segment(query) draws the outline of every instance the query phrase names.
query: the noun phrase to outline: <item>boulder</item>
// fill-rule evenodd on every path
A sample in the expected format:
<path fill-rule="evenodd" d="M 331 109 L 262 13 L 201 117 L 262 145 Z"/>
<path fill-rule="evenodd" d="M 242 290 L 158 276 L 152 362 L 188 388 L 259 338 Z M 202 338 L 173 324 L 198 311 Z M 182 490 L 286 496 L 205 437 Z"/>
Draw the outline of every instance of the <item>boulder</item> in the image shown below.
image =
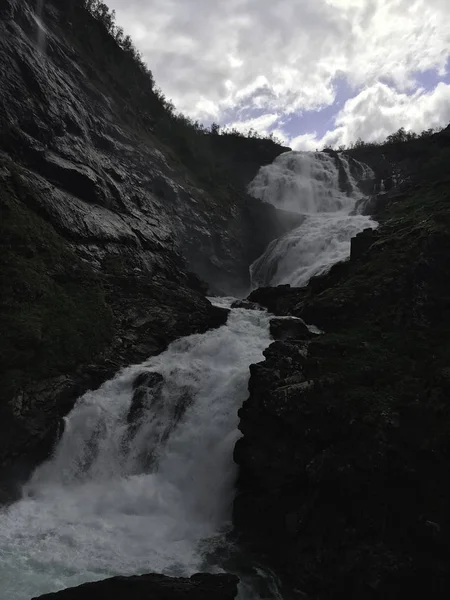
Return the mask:
<path fill-rule="evenodd" d="M 378 235 L 376 230 L 370 228 L 366 228 L 361 232 L 351 239 L 351 247 L 350 260 L 356 260 L 366 252 L 378 238 Z"/>
<path fill-rule="evenodd" d="M 252 302 L 248 300 L 242 299 L 244 300 L 238 300 L 234 302 L 230 307 L 234 309 L 238 308 L 252 310 L 257 310 L 262 311 L 266 309 L 255 302 Z"/>
<path fill-rule="evenodd" d="M 253 303 L 257 303 L 268 309 L 268 311 L 278 315 L 289 315 L 292 307 L 292 300 L 299 301 L 299 297 L 302 293 L 302 288 L 292 287 L 288 284 L 272 287 L 260 287 L 252 291 L 247 300 Z"/>
<path fill-rule="evenodd" d="M 270 333 L 273 339 L 276 340 L 283 341 L 291 339 L 300 340 L 307 340 L 314 336 L 306 324 L 302 319 L 293 317 L 279 318 L 271 319 L 270 324 Z"/>

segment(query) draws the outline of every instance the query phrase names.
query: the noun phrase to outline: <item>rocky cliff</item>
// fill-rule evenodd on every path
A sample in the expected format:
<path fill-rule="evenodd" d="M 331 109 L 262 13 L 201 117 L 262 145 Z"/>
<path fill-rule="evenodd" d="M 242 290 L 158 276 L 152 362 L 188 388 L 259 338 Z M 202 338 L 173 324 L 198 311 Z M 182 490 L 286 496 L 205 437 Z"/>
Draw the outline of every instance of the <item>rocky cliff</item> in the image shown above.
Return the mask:
<path fill-rule="evenodd" d="M 372 144 L 363 144 L 356 148 L 346 151 L 350 156 L 369 165 L 374 171 L 376 176 L 375 185 L 375 192 L 383 191 L 387 192 L 394 188 L 406 188 L 412 183 L 416 183 L 433 180 L 441 180 L 446 177 L 445 172 L 449 160 L 450 132 L 450 127 L 446 127 L 442 131 L 432 134 L 428 132 L 421 136 L 406 142 L 398 141 L 391 141 L 382 145 Z"/>
<path fill-rule="evenodd" d="M 0 5 L 0 208 L 1 212 L 0 409 L 1 415 L 0 466 L 27 471 L 29 461 L 47 455 L 61 419 L 81 392 L 98 384 L 122 366 L 161 351 L 174 338 L 224 323 L 226 312 L 213 307 L 205 298 L 206 290 L 237 293 L 248 288 L 248 266 L 271 239 L 290 227 L 289 218 L 252 198 L 229 177 L 229 171 L 212 156 L 207 135 L 167 112 L 167 104 L 154 92 L 152 80 L 79 1 L 46 0 L 42 14 L 35 14 L 35 2 L 7 0 Z"/>
<path fill-rule="evenodd" d="M 236 597 L 238 579 L 230 575 L 197 574 L 189 578 L 175 578 L 154 574 L 140 576 L 124 577 L 117 577 L 98 582 L 85 584 L 75 588 L 66 589 L 56 593 L 47 594 L 33 600 L 109 600 L 113 598 L 117 600 L 171 600 L 209 600 L 213 597 L 217 600 L 232 600 Z"/>
<path fill-rule="evenodd" d="M 450 427 L 449 382 L 450 288 L 447 274 L 450 257 L 450 187 L 448 177 L 448 129 L 420 147 L 416 142 L 396 149 L 398 160 L 390 156 L 391 171 L 404 174 L 398 186 L 371 200 L 381 226 L 375 231 L 365 231 L 352 241 L 352 259 L 334 266 L 327 275 L 313 278 L 305 288 L 260 288 L 248 298 L 295 320 L 285 322 L 284 332 L 265 352 L 266 361 L 251 367 L 250 396 L 240 411 L 240 426 L 243 436 L 236 445 L 235 458 L 240 468 L 239 492 L 235 504 L 235 522 L 244 544 L 264 557 L 288 581 L 290 589 L 296 589 L 315 599 L 354 598 L 359 600 L 415 597 L 444 598 L 450 594 L 450 524 L 448 510 L 450 495 L 447 473 L 450 467 Z M 298 317 L 320 328 L 320 335 L 298 327 Z M 421 171 L 413 171 L 411 155 L 422 156 Z M 376 167 L 377 156 L 372 148 L 372 164 Z M 379 147 L 378 159 L 389 152 Z"/>

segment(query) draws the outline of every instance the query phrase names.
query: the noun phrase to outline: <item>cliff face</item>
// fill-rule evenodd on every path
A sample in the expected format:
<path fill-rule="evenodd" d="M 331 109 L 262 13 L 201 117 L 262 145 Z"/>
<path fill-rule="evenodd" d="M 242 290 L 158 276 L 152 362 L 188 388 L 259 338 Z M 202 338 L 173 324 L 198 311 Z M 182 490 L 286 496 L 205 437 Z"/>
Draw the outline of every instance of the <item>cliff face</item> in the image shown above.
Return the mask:
<path fill-rule="evenodd" d="M 396 142 L 386 143 L 380 146 L 368 144 L 348 151 L 349 155 L 356 159 L 369 165 L 375 173 L 375 192 L 380 192 L 382 186 L 387 193 L 394 188 L 406 188 L 412 184 L 442 179 L 445 175 L 446 167 L 450 159 L 449 153 L 450 141 L 450 125 L 440 132 L 416 138 L 406 142 Z"/>
<path fill-rule="evenodd" d="M 236 597 L 238 578 L 231 575 L 221 575 L 197 574 L 189 578 L 173 578 L 162 575 L 150 574 L 146 575 L 127 577 L 117 577 L 93 583 L 85 584 L 75 588 L 66 589 L 59 592 L 44 595 L 31 600 L 76 600 L 80 599 L 87 600 L 98 600 L 112 598 L 119 600 L 143 600 L 151 597 L 156 600 L 209 600 L 212 596 L 218 600 L 232 600 Z"/>
<path fill-rule="evenodd" d="M 126 254 L 134 267 L 149 272 L 160 262 L 161 253 L 173 251 L 183 254 L 189 267 L 215 287 L 230 292 L 244 289 L 248 283 L 248 259 L 257 256 L 263 249 L 251 245 L 255 202 L 222 181 L 215 181 L 214 172 L 199 175 L 186 167 L 184 163 L 197 164 L 190 155 L 184 161 L 186 150 L 180 140 L 169 147 L 165 141 L 167 131 L 175 126 L 163 122 L 167 117 L 147 78 L 137 69 L 133 74 L 137 91 L 127 89 L 126 72 L 135 66 L 98 22 L 77 2 L 69 15 L 63 8 L 67 5 L 60 1 L 46 1 L 43 19 L 45 32 L 40 29 L 33 11 L 34 4 L 8 1 L 3 11 L 1 27 L 2 96 L 0 110 L 2 125 L 2 149 L 26 170 L 26 177 L 36 194 L 33 209 L 42 214 L 59 230 L 77 244 L 77 252 L 89 261 L 101 262 L 107 254 Z M 273 211 L 267 207 L 267 221 L 273 220 Z M 276 232 L 267 232 L 267 238 L 273 237 Z"/>
<path fill-rule="evenodd" d="M 224 323 L 226 312 L 215 308 L 204 298 L 207 288 L 226 293 L 244 291 L 248 285 L 248 265 L 261 253 L 269 241 L 290 226 L 285 217 L 278 218 L 276 210 L 250 197 L 231 183 L 226 171 L 209 157 L 208 140 L 186 127 L 177 133 L 176 120 L 168 115 L 149 78 L 78 1 L 46 0 L 43 15 L 35 15 L 35 3 L 7 0 L 0 5 L 0 120 L 1 300 L 0 320 L 1 398 L 0 466 L 27 471 L 29 465 L 46 455 L 54 439 L 61 418 L 71 407 L 76 397 L 89 387 L 95 387 L 124 364 L 141 360 L 163 349 L 172 339 Z M 193 271 L 207 283 L 203 285 Z"/>
<path fill-rule="evenodd" d="M 244 188 L 257 174 L 260 167 L 272 163 L 276 157 L 283 153 L 292 150 L 288 147 L 284 147 L 269 139 L 250 138 L 232 134 L 220 135 L 211 134 L 210 139 L 211 147 L 214 154 L 221 163 L 224 169 L 232 173 L 233 181 L 238 187 Z"/>
<path fill-rule="evenodd" d="M 450 257 L 450 187 L 448 177 L 448 129 L 422 147 L 405 145 L 390 162 L 404 176 L 398 187 L 373 200 L 381 227 L 364 232 L 352 241 L 352 259 L 334 266 L 327 275 L 313 278 L 306 288 L 262 288 L 252 293 L 249 299 L 260 303 L 276 314 L 299 317 L 323 330 L 321 335 L 302 335 L 295 326 L 265 351 L 266 361 L 251 367 L 250 396 L 240 412 L 242 437 L 236 445 L 235 458 L 240 468 L 239 492 L 235 504 L 235 522 L 244 543 L 264 556 L 292 586 L 319 599 L 343 598 L 382 599 L 423 595 L 437 599 L 449 595 L 450 524 L 448 512 L 450 488 L 446 474 L 450 467 L 449 345 L 450 323 L 450 288 L 447 274 Z M 426 156 L 419 173 L 411 169 L 411 154 Z M 372 150 L 372 165 L 381 158 Z"/>

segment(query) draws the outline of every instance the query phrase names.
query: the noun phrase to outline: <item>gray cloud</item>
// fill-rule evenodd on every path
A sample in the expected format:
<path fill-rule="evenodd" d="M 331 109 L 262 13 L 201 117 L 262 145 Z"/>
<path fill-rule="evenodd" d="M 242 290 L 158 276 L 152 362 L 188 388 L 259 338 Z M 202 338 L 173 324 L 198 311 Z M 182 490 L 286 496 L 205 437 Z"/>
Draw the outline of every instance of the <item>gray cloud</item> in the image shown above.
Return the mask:
<path fill-rule="evenodd" d="M 267 113 L 284 115 L 306 110 L 313 110 L 332 104 L 335 96 L 333 81 L 337 74 L 345 77 L 355 90 L 371 89 L 371 102 L 356 98 L 368 110 L 375 110 L 370 103 L 377 103 L 378 81 L 390 79 L 393 91 L 413 93 L 415 88 L 414 72 L 434 68 L 444 71 L 450 45 L 450 29 L 447 25 L 448 0 L 277 0 L 132 0 L 109 0 L 109 5 L 117 11 L 118 21 L 132 36 L 154 73 L 157 83 L 181 111 L 201 120 L 230 120 L 230 114 L 248 116 L 248 111 L 265 109 Z M 342 113 L 339 128 L 349 127 Z M 340 139 L 349 137 L 340 130 Z M 355 105 L 352 112 L 359 115 L 359 110 Z"/>
<path fill-rule="evenodd" d="M 397 91 L 382 83 L 377 83 L 371 87 L 367 88 L 354 97 L 348 100 L 336 117 L 336 125 L 335 129 L 326 133 L 322 138 L 318 138 L 313 134 L 299 136 L 289 141 L 295 149 L 315 149 L 330 145 L 336 147 L 342 144 L 348 145 L 359 138 L 368 141 L 382 141 L 390 134 L 403 127 L 407 130 L 419 132 L 431 127 L 436 127 L 450 122 L 450 85 L 441 82 L 433 90 L 427 91 L 420 89 L 412 94 Z"/>

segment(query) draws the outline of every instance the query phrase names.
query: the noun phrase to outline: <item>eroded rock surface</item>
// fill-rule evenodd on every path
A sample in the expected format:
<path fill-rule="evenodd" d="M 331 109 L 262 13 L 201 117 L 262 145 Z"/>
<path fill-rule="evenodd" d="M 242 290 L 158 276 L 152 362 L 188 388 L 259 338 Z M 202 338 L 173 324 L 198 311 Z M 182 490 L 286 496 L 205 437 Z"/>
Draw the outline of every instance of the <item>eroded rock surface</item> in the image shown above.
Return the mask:
<path fill-rule="evenodd" d="M 299 318 L 288 317 L 286 318 L 281 318 L 271 319 L 270 324 L 270 332 L 274 340 L 285 341 L 290 339 L 299 340 L 308 340 L 314 335 L 303 320 Z"/>

